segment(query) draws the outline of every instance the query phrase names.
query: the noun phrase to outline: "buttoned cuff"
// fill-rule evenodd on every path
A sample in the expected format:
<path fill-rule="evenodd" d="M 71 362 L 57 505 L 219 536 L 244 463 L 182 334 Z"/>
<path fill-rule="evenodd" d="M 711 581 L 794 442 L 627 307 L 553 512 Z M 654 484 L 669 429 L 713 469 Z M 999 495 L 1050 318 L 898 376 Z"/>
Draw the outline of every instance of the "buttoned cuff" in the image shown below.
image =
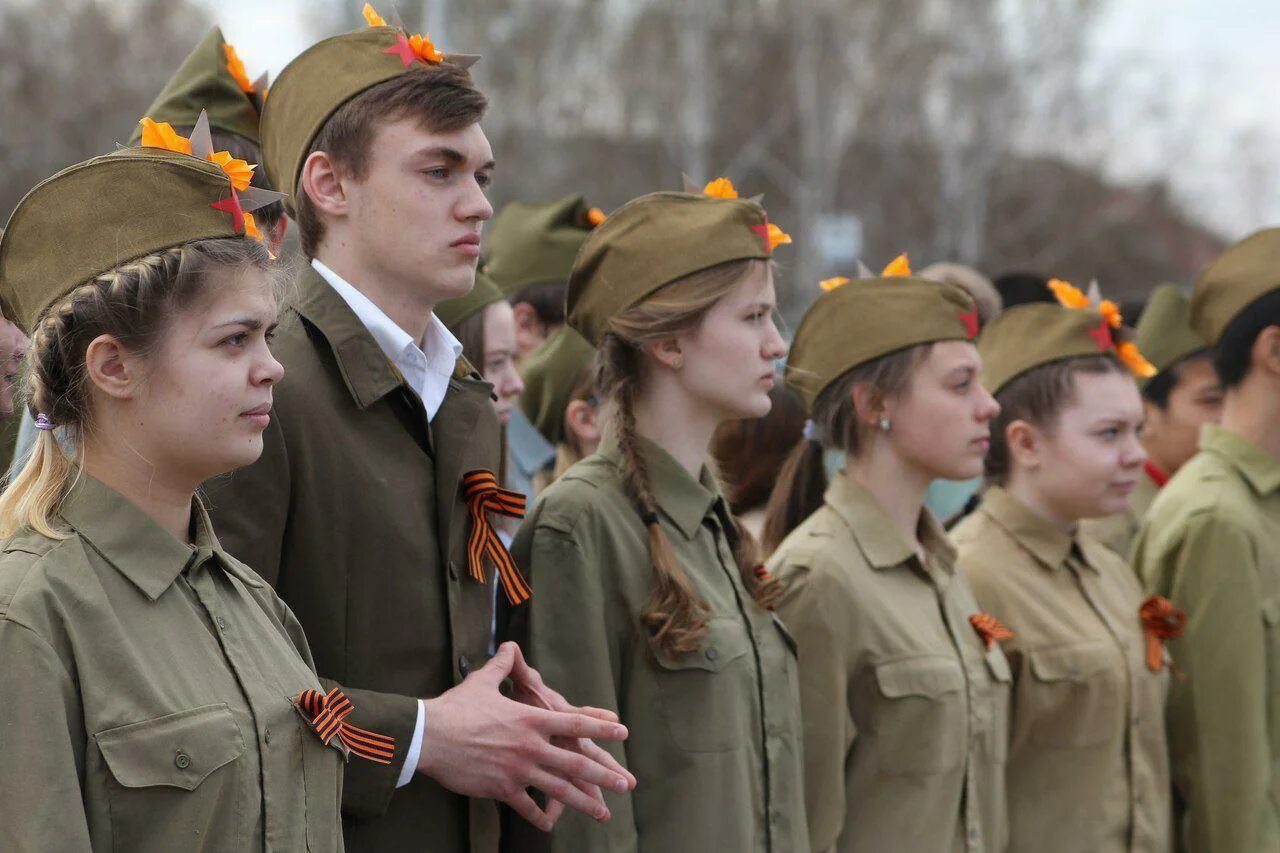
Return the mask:
<path fill-rule="evenodd" d="M 406 757 L 395 787 L 402 788 L 411 781 L 417 768 L 423 739 L 425 720 L 425 708 L 423 700 L 419 699 L 414 733 L 406 753 Z"/>

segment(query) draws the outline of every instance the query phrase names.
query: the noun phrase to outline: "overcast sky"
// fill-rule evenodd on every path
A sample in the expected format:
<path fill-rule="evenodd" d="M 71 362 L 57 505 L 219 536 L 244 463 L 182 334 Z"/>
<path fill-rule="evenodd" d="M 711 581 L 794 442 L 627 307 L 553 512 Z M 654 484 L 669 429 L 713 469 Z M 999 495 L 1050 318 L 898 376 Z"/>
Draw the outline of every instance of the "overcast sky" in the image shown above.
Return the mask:
<path fill-rule="evenodd" d="M 1120 178 L 1150 178 L 1154 170 L 1167 174 L 1187 208 L 1231 238 L 1264 223 L 1258 218 L 1280 221 L 1280 190 L 1267 186 L 1248 202 L 1241 198 L 1245 181 L 1233 141 L 1242 130 L 1259 129 L 1265 153 L 1280 145 L 1280 99 L 1276 96 L 1280 74 L 1280 3 L 1275 0 L 1111 0 L 1097 27 L 1093 58 L 1095 73 L 1105 78 L 1117 73 L 1140 75 L 1166 91 L 1175 126 L 1188 128 L 1189 141 L 1174 163 L 1166 162 L 1171 140 L 1148 141 L 1139 133 L 1116 143 L 1107 163 L 1113 175 Z M 248 65 L 251 78 L 266 69 L 274 75 L 308 43 L 309 35 L 299 24 L 303 0 L 217 0 L 213 13 Z M 352 28 L 362 22 L 353 10 Z"/>

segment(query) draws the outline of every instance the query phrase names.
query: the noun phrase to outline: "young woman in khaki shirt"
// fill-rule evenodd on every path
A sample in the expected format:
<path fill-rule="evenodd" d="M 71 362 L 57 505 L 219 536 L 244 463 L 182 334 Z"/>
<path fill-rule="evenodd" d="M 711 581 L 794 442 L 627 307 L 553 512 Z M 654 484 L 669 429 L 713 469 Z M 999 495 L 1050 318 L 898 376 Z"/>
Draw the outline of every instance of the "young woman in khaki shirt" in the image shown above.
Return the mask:
<path fill-rule="evenodd" d="M 811 306 L 798 330 L 788 362 L 788 377 L 812 412 L 808 438 L 799 445 L 778 482 L 766 524 L 767 543 L 786 535 L 767 565 L 785 589 L 778 611 L 798 642 L 803 709 L 806 801 L 811 840 L 816 851 L 892 851 L 902 853 L 1003 850 L 1005 831 L 1003 763 L 1009 668 L 994 638 L 999 627 L 983 620 L 944 531 L 924 506 L 925 491 L 935 478 L 968 479 L 980 474 L 991 419 L 999 408 L 976 380 L 981 362 L 971 340 L 978 328 L 971 298 L 955 287 L 911 277 L 900 260 L 885 276 L 833 286 Z M 823 449 L 845 452 L 845 468 L 827 486 Z"/>
<path fill-rule="evenodd" d="M 0 246 L 0 296 L 32 330 L 27 398 L 40 432 L 33 454 L 0 499 L 0 785 L 0 849 L 65 851 L 342 850 L 339 798 L 347 750 L 387 762 L 396 747 L 382 738 L 346 728 L 339 697 L 324 694 L 299 624 L 268 584 L 221 548 L 196 491 L 201 482 L 257 459 L 281 367 L 266 345 L 277 316 L 266 247 L 245 234 L 250 194 L 236 213 L 226 202 L 237 197 L 221 167 L 193 156 L 150 149 L 128 149 L 69 168 L 32 191 L 17 208 Z M 309 721 L 327 708 L 336 714 L 327 745 Z"/>
<path fill-rule="evenodd" d="M 518 825 L 511 849 L 567 851 L 642 850 L 731 850 L 739 853 L 808 851 L 803 809 L 796 665 L 790 639 L 766 606 L 774 587 L 758 575 L 750 541 L 740 533 L 707 461 L 715 427 L 728 419 L 760 416 L 768 410 L 775 363 L 786 351 L 771 315 L 777 306 L 770 261 L 773 243 L 764 209 L 749 200 L 690 193 L 654 193 L 620 207 L 586 240 L 569 281 L 567 322 L 598 348 L 598 390 L 613 414 L 600 448 L 544 491 L 514 541 L 512 552 L 531 575 L 533 598 L 514 613 L 514 631 L 543 675 L 571 701 L 616 710 L 631 734 L 617 754 L 637 779 L 635 791 L 608 799 L 613 820 L 603 825 L 567 812 L 549 836 Z"/>
<path fill-rule="evenodd" d="M 1119 354 L 1142 368 L 1133 348 L 1115 348 L 1119 314 L 1042 303 L 1012 308 L 986 328 L 978 347 L 984 358 L 984 377 L 1001 405 L 986 466 L 991 484 L 979 509 L 953 531 L 961 562 L 981 605 L 1014 633 L 1002 643 L 1015 675 L 1007 770 L 1012 852 L 1164 853 L 1170 849 L 1170 780 L 1164 726 L 1164 700 L 1169 677 L 1160 640 L 1176 632 L 1178 615 L 1163 600 L 1146 601 L 1137 578 L 1119 556 L 1080 530 L 1080 520 L 1122 511 L 1140 476 L 1145 455 L 1138 438 L 1143 412 L 1138 388 Z"/>

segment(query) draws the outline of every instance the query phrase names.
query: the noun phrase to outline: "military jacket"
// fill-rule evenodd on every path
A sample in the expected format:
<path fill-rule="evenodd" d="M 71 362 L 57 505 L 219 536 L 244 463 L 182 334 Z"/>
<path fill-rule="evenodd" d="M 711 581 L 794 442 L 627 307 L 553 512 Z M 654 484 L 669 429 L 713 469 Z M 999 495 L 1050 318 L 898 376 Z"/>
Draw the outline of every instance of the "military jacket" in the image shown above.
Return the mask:
<path fill-rule="evenodd" d="M 257 575 L 223 551 L 199 502 L 193 507 L 194 547 L 178 541 L 130 502 L 91 476 L 82 473 L 63 505 L 56 525 L 69 535 L 58 541 L 27 531 L 4 542 L 0 558 L 0 850 L 41 851 L 334 851 L 343 849 L 339 811 L 344 753 L 324 745 L 292 703 L 303 691 L 320 687 L 301 628 L 287 607 Z"/>
<path fill-rule="evenodd" d="M 1014 674 L 1008 767 L 1010 852 L 1166 853 L 1171 847 L 1170 787 L 1163 710 L 1170 670 L 1162 658 L 1157 671 L 1148 666 L 1145 630 L 1139 613 L 1145 597 L 1134 573 L 1118 555 L 1086 535 L 1070 536 L 1038 516 L 1000 487 L 991 487 L 978 510 L 953 530 L 963 572 L 968 576 L 980 605 L 1015 634 L 1003 644 Z"/>
<path fill-rule="evenodd" d="M 1199 452 L 1164 487 L 1147 517 L 1134 548 L 1134 561 L 1150 591 L 1168 597 L 1189 616 L 1184 636 L 1169 643 L 1173 659 L 1187 678 L 1172 681 L 1168 710 L 1168 728 L 1178 802 L 1186 807 L 1179 820 L 1179 844 L 1189 851 L 1280 851 L 1280 463 L 1260 448 L 1218 425 L 1203 427 Z"/>
<path fill-rule="evenodd" d="M 786 589 L 779 613 L 796 637 L 799 649 L 804 727 L 805 787 L 811 840 L 815 851 L 891 850 L 899 853 L 1003 850 L 1006 829 L 1004 760 L 1010 673 L 999 646 L 987 647 L 969 619 L 980 612 L 966 581 L 954 568 L 955 553 L 939 523 L 923 509 L 918 528 L 926 556 L 922 562 L 869 490 L 840 473 L 827 489 L 824 504 L 784 540 L 767 564 Z"/>

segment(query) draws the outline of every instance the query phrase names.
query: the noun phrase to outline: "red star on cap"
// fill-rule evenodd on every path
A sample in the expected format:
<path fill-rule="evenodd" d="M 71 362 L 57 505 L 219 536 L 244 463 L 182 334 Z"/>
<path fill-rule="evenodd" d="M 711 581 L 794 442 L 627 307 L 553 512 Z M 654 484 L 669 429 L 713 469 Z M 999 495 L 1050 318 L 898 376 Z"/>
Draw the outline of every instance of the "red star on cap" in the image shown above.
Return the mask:
<path fill-rule="evenodd" d="M 233 230 L 238 233 L 244 230 L 244 213 L 240 203 L 239 198 L 234 189 L 232 187 L 230 197 L 226 199 L 210 204 L 211 207 L 231 214 L 233 218 Z"/>
<path fill-rule="evenodd" d="M 1104 318 L 1096 329 L 1089 331 L 1088 335 L 1096 341 L 1100 351 L 1105 351 L 1113 346 L 1113 340 L 1110 328 L 1105 318 Z"/>
<path fill-rule="evenodd" d="M 751 230 L 757 234 L 761 239 L 767 253 L 771 254 L 772 250 L 769 232 L 769 223 L 766 215 L 766 217 L 763 223 L 755 226 L 751 226 Z"/>
<path fill-rule="evenodd" d="M 397 44 L 382 51 L 380 53 L 398 56 L 406 69 L 418 58 L 403 31 L 397 32 Z"/>
<path fill-rule="evenodd" d="M 973 340 L 976 336 L 979 330 L 979 318 L 976 309 L 971 311 L 958 313 L 957 316 L 965 326 L 968 339 Z"/>

